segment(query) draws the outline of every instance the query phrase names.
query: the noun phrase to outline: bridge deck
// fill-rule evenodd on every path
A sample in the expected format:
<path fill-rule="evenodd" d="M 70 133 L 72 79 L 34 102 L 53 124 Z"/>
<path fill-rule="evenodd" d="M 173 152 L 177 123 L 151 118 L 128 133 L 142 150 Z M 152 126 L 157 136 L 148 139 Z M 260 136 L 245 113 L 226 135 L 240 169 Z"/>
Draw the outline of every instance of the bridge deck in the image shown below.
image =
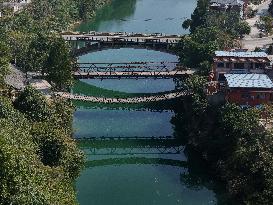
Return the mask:
<path fill-rule="evenodd" d="M 178 92 L 174 92 L 165 94 L 149 96 L 140 97 L 124 98 L 109 98 L 99 97 L 89 96 L 85 96 L 74 94 L 62 92 L 56 92 L 55 94 L 59 96 L 67 99 L 84 101 L 88 102 L 101 103 L 109 104 L 122 103 L 131 104 L 142 103 L 153 102 L 157 102 L 161 101 L 174 99 L 189 95 L 191 94 L 190 92 L 186 91 L 176 91 Z"/>
<path fill-rule="evenodd" d="M 138 34 L 140 35 L 134 34 L 113 34 L 107 33 L 109 34 L 103 34 L 96 33 L 92 34 L 70 34 L 66 35 L 64 34 L 62 35 L 65 40 L 70 41 L 81 41 L 102 42 L 137 42 L 141 43 L 147 42 L 162 43 L 166 43 L 170 44 L 175 43 L 173 44 L 178 43 L 181 38 L 180 36 L 176 35 L 156 35 Z"/>

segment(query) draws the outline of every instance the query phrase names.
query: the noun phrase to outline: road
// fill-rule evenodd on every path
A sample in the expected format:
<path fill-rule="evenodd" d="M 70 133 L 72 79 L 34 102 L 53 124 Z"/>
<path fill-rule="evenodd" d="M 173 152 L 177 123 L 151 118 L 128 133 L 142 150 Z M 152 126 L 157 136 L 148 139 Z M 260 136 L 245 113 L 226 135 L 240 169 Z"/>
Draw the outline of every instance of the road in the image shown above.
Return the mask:
<path fill-rule="evenodd" d="M 259 21 L 261 16 L 267 15 L 268 13 L 268 8 L 271 1 L 272 0 L 266 0 L 266 1 L 259 5 L 253 8 L 258 10 L 256 16 L 252 18 L 246 20 L 251 27 L 251 31 L 249 35 L 247 35 L 241 40 L 242 46 L 242 48 L 253 50 L 257 47 L 264 47 L 267 45 L 272 44 L 272 38 L 273 36 L 271 36 L 260 38 L 258 36 L 260 32 L 258 28 L 255 25 L 256 21 Z"/>

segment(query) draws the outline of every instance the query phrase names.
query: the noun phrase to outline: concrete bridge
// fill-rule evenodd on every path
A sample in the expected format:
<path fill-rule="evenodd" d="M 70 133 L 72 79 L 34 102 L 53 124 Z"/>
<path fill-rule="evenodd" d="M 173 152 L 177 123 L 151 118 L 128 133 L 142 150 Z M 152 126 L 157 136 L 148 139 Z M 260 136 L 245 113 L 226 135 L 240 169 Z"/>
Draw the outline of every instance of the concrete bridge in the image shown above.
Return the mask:
<path fill-rule="evenodd" d="M 113 33 L 92 32 L 87 34 L 73 33 L 63 33 L 62 35 L 65 40 L 72 43 L 75 49 L 73 50 L 75 56 L 79 56 L 89 52 L 112 48 L 130 47 L 151 49 L 174 54 L 174 52 L 171 48 L 175 46 L 179 41 L 182 37 L 179 35 L 172 35 L 154 34 L 132 33 L 121 32 Z"/>
<path fill-rule="evenodd" d="M 81 101 L 97 103 L 112 104 L 133 104 L 144 103 L 157 102 L 171 100 L 190 95 L 193 94 L 189 91 L 185 90 L 186 91 L 176 91 L 163 94 L 159 94 L 148 96 L 139 97 L 121 98 L 107 98 L 103 97 L 87 96 L 76 94 L 69 93 L 65 92 L 56 92 L 55 94 L 60 97 L 72 100 L 77 100 Z"/>

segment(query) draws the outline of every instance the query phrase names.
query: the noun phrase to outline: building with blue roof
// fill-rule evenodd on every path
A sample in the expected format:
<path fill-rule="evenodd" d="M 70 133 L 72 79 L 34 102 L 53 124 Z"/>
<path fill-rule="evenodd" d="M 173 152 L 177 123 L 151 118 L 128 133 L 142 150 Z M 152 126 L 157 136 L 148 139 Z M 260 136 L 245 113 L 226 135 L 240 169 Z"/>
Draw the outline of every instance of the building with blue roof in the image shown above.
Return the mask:
<path fill-rule="evenodd" d="M 250 74 L 252 73 L 263 74 L 270 70 L 272 70 L 272 66 L 270 66 L 270 61 L 267 54 L 264 52 L 258 52 L 238 51 L 216 51 L 213 60 L 213 66 L 212 71 L 214 75 L 214 80 L 222 82 L 225 81 L 224 75 L 229 73 L 234 74 Z"/>
<path fill-rule="evenodd" d="M 266 74 L 262 74 L 252 73 L 250 74 L 224 74 L 224 76 L 226 80 L 225 85 L 226 83 L 226 90 L 225 88 L 226 95 L 226 99 L 228 102 L 235 103 L 241 105 L 247 105 L 254 106 L 262 104 L 268 104 L 272 103 L 273 99 L 273 83 L 269 77 Z"/>

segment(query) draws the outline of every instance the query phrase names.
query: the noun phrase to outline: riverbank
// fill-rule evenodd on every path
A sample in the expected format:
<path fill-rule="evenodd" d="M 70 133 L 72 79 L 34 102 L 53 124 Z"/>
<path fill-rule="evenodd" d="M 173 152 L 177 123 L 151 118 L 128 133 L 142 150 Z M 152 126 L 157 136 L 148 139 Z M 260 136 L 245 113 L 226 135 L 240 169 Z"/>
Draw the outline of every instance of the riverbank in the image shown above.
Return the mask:
<path fill-rule="evenodd" d="M 81 20 L 77 19 L 75 22 L 71 23 L 72 24 L 68 27 L 67 31 L 71 31 L 71 32 L 75 31 L 76 28 L 83 23 L 87 21 L 89 21 L 95 18 L 96 15 L 98 10 L 105 6 L 106 5 L 111 3 L 113 1 L 111 0 L 97 0 L 95 4 L 89 3 L 92 4 L 94 6 L 93 10 L 92 10 L 87 13 L 89 14 L 85 16 L 83 15 Z M 83 8 L 81 9 L 86 9 L 87 11 L 87 8 Z"/>
<path fill-rule="evenodd" d="M 214 51 L 219 50 L 226 50 L 233 49 L 233 46 L 227 47 L 222 45 L 231 45 L 240 35 L 232 31 L 238 29 L 238 25 L 245 28 L 244 32 L 249 33 L 251 28 L 237 16 L 237 23 L 229 22 L 228 29 L 214 20 L 218 18 L 224 18 L 226 23 L 235 17 L 224 12 L 218 13 L 205 9 L 210 5 L 202 4 L 203 0 L 199 2 L 190 22 L 191 33 L 188 39 L 183 40 L 182 45 L 190 45 L 179 48 L 181 63 L 184 64 L 194 62 L 199 69 L 199 75 L 193 76 L 186 83 L 193 91 L 192 99 L 187 102 L 182 103 L 179 109 L 178 114 L 173 121 L 184 126 L 176 130 L 179 136 L 190 146 L 194 148 L 210 167 L 210 173 L 217 179 L 221 181 L 225 186 L 228 204 L 270 204 L 273 196 L 272 190 L 273 156 L 272 150 L 273 136 L 271 130 L 267 130 L 261 125 L 260 120 L 264 114 L 271 116 L 272 105 L 265 106 L 261 109 L 254 108 L 244 109 L 237 105 L 228 103 L 220 104 L 218 106 L 210 104 L 204 91 L 204 86 L 207 82 L 207 77 L 212 67 Z M 222 40 L 220 36 L 226 36 Z M 203 36 L 208 36 L 205 40 Z M 208 50 L 213 51 L 208 54 Z M 210 49 L 213 44 L 214 48 Z M 207 25 L 204 29 L 203 25 Z"/>
<path fill-rule="evenodd" d="M 251 203 L 268 205 L 272 199 L 272 183 L 266 183 L 272 180 L 272 149 L 271 149 L 273 138 L 270 130 L 266 130 L 260 123 L 261 112 L 254 108 L 243 111 L 239 106 L 229 104 L 217 107 L 207 104 L 205 107 L 200 105 L 196 97 L 193 101 L 184 102 L 184 106 L 179 106 L 181 107 L 173 122 L 184 126 L 176 129 L 176 135 L 190 147 L 195 150 L 208 166 L 208 171 L 214 179 L 221 182 L 225 187 L 226 193 L 225 195 L 227 204 L 246 204 Z"/>

